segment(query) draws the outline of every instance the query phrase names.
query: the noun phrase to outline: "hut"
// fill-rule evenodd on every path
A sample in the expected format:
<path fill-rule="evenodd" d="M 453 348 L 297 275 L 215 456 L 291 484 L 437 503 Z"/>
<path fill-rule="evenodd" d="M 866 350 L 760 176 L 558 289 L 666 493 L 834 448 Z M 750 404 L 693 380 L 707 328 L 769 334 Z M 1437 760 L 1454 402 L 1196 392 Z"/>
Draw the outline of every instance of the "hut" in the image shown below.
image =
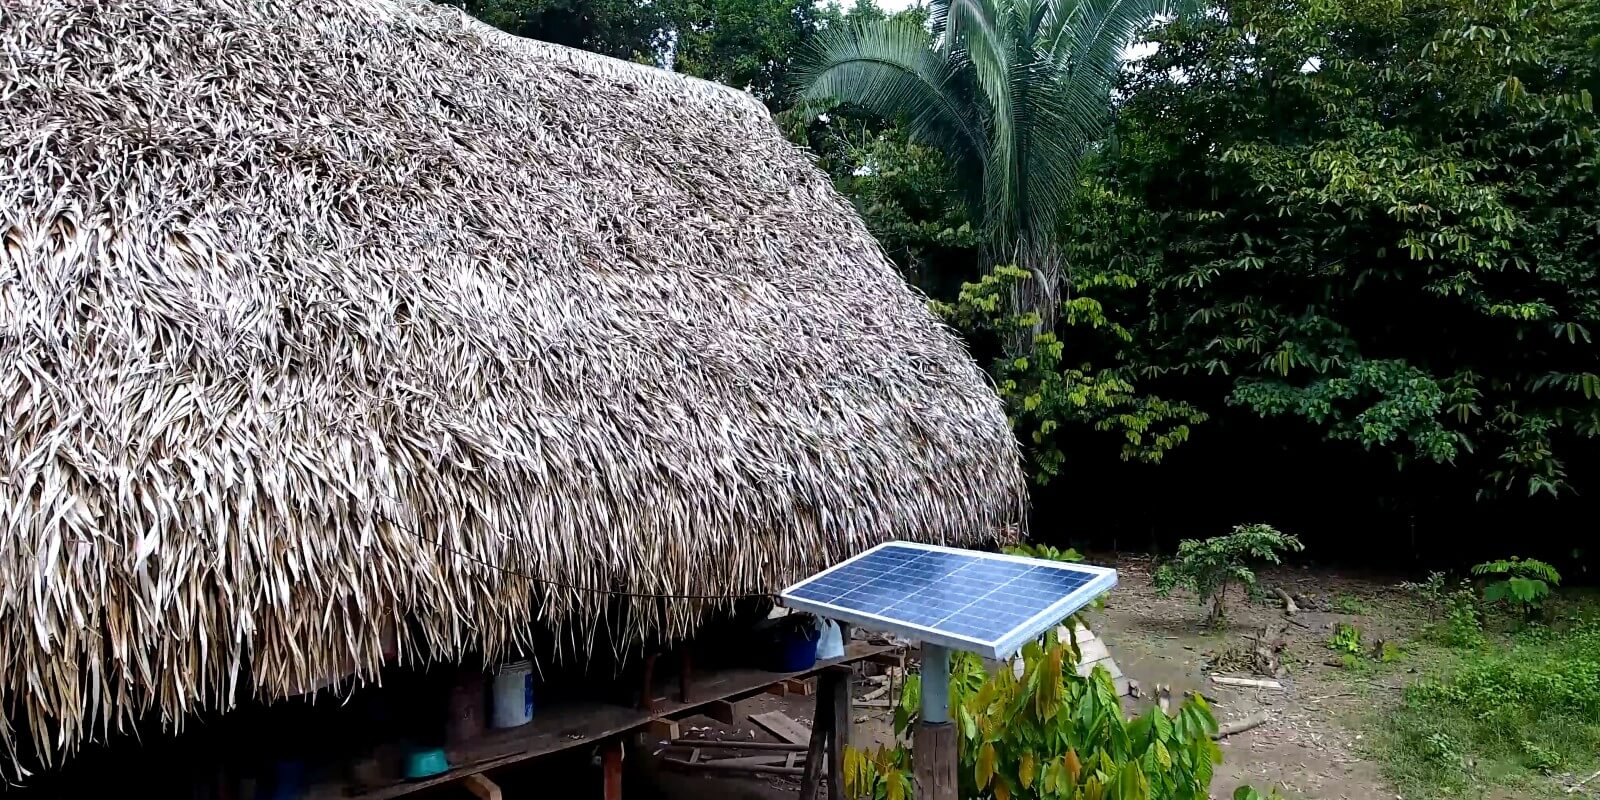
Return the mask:
<path fill-rule="evenodd" d="M 1018 456 L 1001 404 L 959 341 L 898 276 L 846 201 L 749 95 L 687 77 L 501 34 L 449 8 L 416 0 L 9 0 L 0 6 L 0 584 L 0 735 L 10 775 L 59 763 L 80 745 L 153 716 L 171 728 L 196 711 L 304 693 L 339 675 L 372 676 L 382 663 L 529 647 L 533 627 L 586 633 L 619 600 L 626 607 L 624 640 L 687 634 L 717 598 L 763 592 L 885 539 L 972 543 L 1020 526 L 1025 502 Z"/>

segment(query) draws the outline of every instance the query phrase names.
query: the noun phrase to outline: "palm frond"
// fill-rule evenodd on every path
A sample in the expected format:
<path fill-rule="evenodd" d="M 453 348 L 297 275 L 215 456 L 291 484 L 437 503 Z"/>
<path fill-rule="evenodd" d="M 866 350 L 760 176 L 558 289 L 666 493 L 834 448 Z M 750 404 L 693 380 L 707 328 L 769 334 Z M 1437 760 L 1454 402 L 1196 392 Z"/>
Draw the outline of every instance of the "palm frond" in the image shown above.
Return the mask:
<path fill-rule="evenodd" d="M 959 184 L 974 190 L 982 185 L 983 155 L 989 147 L 980 115 L 981 104 L 973 101 L 969 82 L 954 63 L 931 49 L 928 31 L 904 19 L 890 19 L 835 30 L 818 37 L 807 55 L 798 61 L 791 74 L 801 102 L 814 111 L 848 103 L 884 119 L 902 121 L 911 139 L 941 151 L 963 179 Z M 975 191 L 966 200 L 976 207 L 978 196 Z"/>

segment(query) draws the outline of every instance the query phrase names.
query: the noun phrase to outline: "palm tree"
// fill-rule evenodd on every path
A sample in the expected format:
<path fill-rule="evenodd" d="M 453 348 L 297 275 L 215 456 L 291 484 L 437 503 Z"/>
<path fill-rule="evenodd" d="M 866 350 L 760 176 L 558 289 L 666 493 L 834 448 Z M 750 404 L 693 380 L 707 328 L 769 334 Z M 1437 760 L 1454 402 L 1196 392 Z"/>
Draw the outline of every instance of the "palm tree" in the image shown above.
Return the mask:
<path fill-rule="evenodd" d="M 1141 27 L 1169 9 L 1169 0 L 932 0 L 928 27 L 905 15 L 823 33 L 793 70 L 801 101 L 814 112 L 844 103 L 907 126 L 911 138 L 941 151 L 956 172 L 970 211 L 984 231 L 986 265 L 1011 262 L 1034 273 L 1030 296 L 1015 298 L 1020 308 L 1040 312 L 1042 329 L 1050 327 L 1063 285 L 1064 266 L 1055 238 L 1062 213 L 1076 186 L 1078 164 L 1089 147 L 1102 136 L 1111 113 L 1111 91 L 1125 51 Z"/>

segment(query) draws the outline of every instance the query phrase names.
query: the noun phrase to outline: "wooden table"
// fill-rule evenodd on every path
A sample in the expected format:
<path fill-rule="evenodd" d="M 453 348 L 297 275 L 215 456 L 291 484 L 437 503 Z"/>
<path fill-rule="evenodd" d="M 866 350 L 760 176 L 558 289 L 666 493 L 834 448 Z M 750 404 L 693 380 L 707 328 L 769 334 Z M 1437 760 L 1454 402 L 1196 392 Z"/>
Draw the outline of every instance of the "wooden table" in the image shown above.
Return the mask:
<path fill-rule="evenodd" d="M 766 687 L 787 679 L 800 678 L 896 651 L 895 647 L 853 642 L 847 646 L 844 658 L 820 661 L 807 670 L 785 673 L 746 668 L 705 671 L 689 680 L 689 699 L 670 698 L 648 710 L 598 702 L 559 703 L 541 707 L 530 723 L 515 728 L 492 731 L 482 737 L 447 751 L 452 770 L 429 778 L 352 791 L 345 782 L 328 782 L 313 787 L 306 796 L 315 800 L 382 800 L 457 781 L 474 775 L 566 749 L 605 741 L 617 748 L 615 759 L 608 749 L 603 760 L 607 774 L 607 800 L 612 800 L 612 773 L 620 774 L 620 735 L 644 727 L 654 721 L 680 715 L 702 707 L 759 693 Z M 482 780 L 469 786 L 482 797 L 493 784 Z"/>

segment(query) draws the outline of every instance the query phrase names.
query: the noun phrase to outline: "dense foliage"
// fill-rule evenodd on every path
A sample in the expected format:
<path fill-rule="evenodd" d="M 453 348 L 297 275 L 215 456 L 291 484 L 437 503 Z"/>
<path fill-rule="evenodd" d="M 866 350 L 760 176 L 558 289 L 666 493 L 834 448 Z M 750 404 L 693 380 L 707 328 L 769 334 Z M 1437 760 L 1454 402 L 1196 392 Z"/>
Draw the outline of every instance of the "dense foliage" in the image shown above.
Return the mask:
<path fill-rule="evenodd" d="M 1099 184 L 1137 207 L 1138 226 L 1125 215 L 1085 232 L 1117 253 L 1159 254 L 1134 272 L 1145 285 L 1140 334 L 1128 357 L 1145 377 L 1224 376 L 1225 401 L 1261 415 L 1304 420 L 1330 439 L 1385 451 L 1400 465 L 1417 460 L 1458 465 L 1479 475 L 1484 488 L 1554 493 L 1573 488 L 1567 458 L 1600 433 L 1600 382 L 1594 337 L 1600 333 L 1600 161 L 1592 93 L 1600 68 L 1600 15 L 1594 4 L 1570 0 L 1488 3 L 1464 0 L 1227 0 L 1208 14 L 1173 22 L 1151 36 L 1161 47 L 1129 76 L 1117 145 L 1110 152 Z"/>
<path fill-rule="evenodd" d="M 1089 679 L 1076 675 L 1077 648 L 1069 643 L 1031 643 L 1022 650 L 1023 672 L 1019 679 L 1009 668 L 988 673 L 977 656 L 956 653 L 952 669 L 950 710 L 958 728 L 961 798 L 1051 798 L 1171 800 L 1202 800 L 1207 797 L 1214 764 L 1222 759 L 1220 750 L 1211 737 L 1218 729 L 1208 705 L 1197 695 L 1190 695 L 1172 717 L 1157 707 L 1132 720 L 1126 719 L 1109 674 L 1100 666 Z M 884 800 L 900 800 L 911 796 L 911 753 L 901 747 L 870 752 L 852 750 L 846 753 L 845 776 L 847 794 Z M 905 738 L 920 706 L 920 685 L 914 676 L 908 679 L 896 712 L 896 733 Z"/>

